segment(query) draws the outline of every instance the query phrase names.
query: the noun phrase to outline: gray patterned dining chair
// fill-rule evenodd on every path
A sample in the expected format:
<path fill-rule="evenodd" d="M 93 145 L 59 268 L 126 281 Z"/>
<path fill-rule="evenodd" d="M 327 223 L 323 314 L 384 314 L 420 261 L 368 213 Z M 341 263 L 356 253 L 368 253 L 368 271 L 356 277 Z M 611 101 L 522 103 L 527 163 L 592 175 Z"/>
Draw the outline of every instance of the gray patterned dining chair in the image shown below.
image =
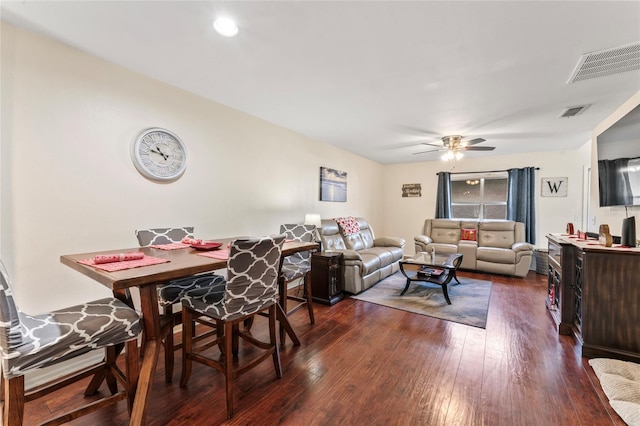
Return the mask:
<path fill-rule="evenodd" d="M 315 323 L 312 300 L 312 293 L 310 276 L 311 270 L 311 251 L 298 252 L 284 258 L 282 262 L 279 278 L 279 290 L 280 304 L 287 315 L 291 314 L 306 304 L 311 325 Z M 316 229 L 315 225 L 292 224 L 284 224 L 280 226 L 280 233 L 285 235 L 286 239 L 304 242 L 314 242 L 316 234 Z M 292 282 L 299 279 L 303 279 L 303 297 L 294 294 L 290 294 L 287 287 Z M 284 329 L 281 325 L 280 330 L 280 341 L 283 346 L 287 335 Z M 291 308 L 287 308 L 287 300 L 292 300 L 297 303 Z"/>
<path fill-rule="evenodd" d="M 181 344 L 176 344 L 173 339 L 173 328 L 182 323 L 182 316 L 180 311 L 174 313 L 174 306 L 179 305 L 184 292 L 196 288 L 202 288 L 222 284 L 226 281 L 223 276 L 212 273 L 204 273 L 163 283 L 156 286 L 161 313 L 169 322 L 165 327 L 165 336 L 163 340 L 165 351 L 165 382 L 172 383 L 174 364 L 174 351 L 181 349 Z M 173 228 L 154 228 L 135 231 L 139 245 L 143 247 L 181 242 L 184 237 L 193 238 L 194 227 L 175 227 Z M 205 319 L 196 318 L 197 322 L 214 329 L 216 325 Z M 216 330 L 211 330 L 206 334 L 211 334 Z"/>
<path fill-rule="evenodd" d="M 227 281 L 225 285 L 187 291 L 182 298 L 183 328 L 183 346 L 181 387 L 185 387 L 189 381 L 194 361 L 214 368 L 223 373 L 225 377 L 227 417 L 231 418 L 234 412 L 233 403 L 233 383 L 234 379 L 250 370 L 271 356 L 277 377 L 281 377 L 282 373 L 276 336 L 276 310 L 279 268 L 284 235 L 251 239 L 238 239 L 231 243 L 227 269 Z M 239 324 L 259 313 L 268 310 L 269 341 L 265 342 L 240 329 Z M 194 337 L 190 328 L 194 317 L 202 315 L 209 317 L 218 324 L 218 335 L 216 340 L 212 342 Z M 250 351 L 250 359 L 242 362 L 232 359 L 238 356 L 240 338 L 262 352 Z M 205 356 L 202 352 L 217 344 L 222 356 Z"/>
<path fill-rule="evenodd" d="M 132 407 L 139 374 L 137 338 L 141 332 L 140 318 L 135 310 L 116 298 L 110 297 L 39 315 L 29 315 L 21 311 L 14 302 L 9 279 L 4 264 L 0 260 L 0 356 L 2 364 L 1 377 L 2 386 L 1 399 L 4 403 L 3 414 L 3 425 L 22 425 L 25 403 L 49 394 L 63 387 L 92 375 L 104 377 L 112 394 L 97 401 L 93 400 L 81 407 L 50 419 L 51 424 L 61 424 L 127 398 L 130 413 Z M 103 361 L 64 377 L 25 391 L 25 373 L 75 358 L 95 349 L 105 349 L 105 356 Z M 116 364 L 116 360 L 123 346 L 126 352 L 126 373 L 122 372 Z M 122 384 L 123 390 L 118 392 L 117 381 Z"/>

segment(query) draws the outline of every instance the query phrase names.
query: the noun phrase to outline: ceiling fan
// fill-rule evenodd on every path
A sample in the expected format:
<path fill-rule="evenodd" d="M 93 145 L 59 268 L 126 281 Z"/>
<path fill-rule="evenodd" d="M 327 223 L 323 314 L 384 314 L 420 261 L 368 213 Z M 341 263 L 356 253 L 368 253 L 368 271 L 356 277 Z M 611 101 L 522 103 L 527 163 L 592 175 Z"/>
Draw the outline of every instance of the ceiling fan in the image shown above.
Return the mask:
<path fill-rule="evenodd" d="M 435 147 L 437 149 L 433 149 L 414 153 L 414 155 L 440 151 L 446 151 L 442 158 L 444 160 L 460 159 L 462 156 L 464 151 L 491 151 L 495 149 L 495 147 L 489 146 L 474 146 L 486 141 L 482 138 L 477 138 L 469 140 L 465 140 L 463 136 L 457 135 L 442 136 L 442 142 L 430 143 L 426 142 L 422 144 Z"/>

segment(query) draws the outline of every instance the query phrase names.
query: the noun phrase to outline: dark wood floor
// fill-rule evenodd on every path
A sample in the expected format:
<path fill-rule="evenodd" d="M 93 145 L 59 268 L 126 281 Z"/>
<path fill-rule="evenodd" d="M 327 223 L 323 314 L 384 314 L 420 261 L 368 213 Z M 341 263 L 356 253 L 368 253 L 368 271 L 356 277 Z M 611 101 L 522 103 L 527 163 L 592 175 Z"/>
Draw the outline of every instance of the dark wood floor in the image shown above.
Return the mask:
<path fill-rule="evenodd" d="M 173 384 L 165 385 L 163 368 L 158 366 L 147 423 L 152 425 L 281 424 L 294 425 L 625 425 L 609 405 L 592 370 L 571 338 L 558 335 L 544 305 L 546 278 L 532 272 L 524 279 L 461 272 L 460 276 L 491 280 L 493 284 L 486 330 L 392 309 L 348 298 L 331 307 L 315 305 L 316 325 L 310 326 L 304 309 L 298 311 L 290 318 L 302 341 L 301 347 L 293 347 L 289 341 L 281 354 L 284 374 L 282 379 L 276 380 L 272 364 L 268 361 L 237 380 L 235 400 L 236 415 L 232 421 L 226 421 L 223 377 L 212 369 L 196 364 L 188 388 L 179 388 L 179 352 Z M 82 385 L 46 401 L 27 403 L 25 424 L 33 424 L 53 410 L 62 409 L 82 392 Z M 123 401 L 117 406 L 77 420 L 74 425 L 102 425 L 125 424 L 129 421 Z M 266 319 L 258 318 L 253 330 L 255 334 L 264 334 Z"/>

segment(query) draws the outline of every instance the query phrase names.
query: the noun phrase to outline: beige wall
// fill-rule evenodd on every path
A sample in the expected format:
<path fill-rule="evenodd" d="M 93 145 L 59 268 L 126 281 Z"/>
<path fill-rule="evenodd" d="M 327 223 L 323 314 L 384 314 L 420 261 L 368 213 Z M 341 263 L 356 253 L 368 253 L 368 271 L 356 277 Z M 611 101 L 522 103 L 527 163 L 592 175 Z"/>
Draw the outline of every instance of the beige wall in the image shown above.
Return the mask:
<path fill-rule="evenodd" d="M 324 218 L 350 214 L 367 217 L 374 225 L 382 223 L 381 204 L 382 165 L 316 141 L 222 105 L 147 78 L 41 36 L 17 28 L 2 21 L 2 117 L 0 155 L 0 255 L 12 276 L 15 296 L 24 311 L 36 313 L 108 294 L 100 285 L 59 263 L 59 255 L 138 245 L 133 232 L 138 228 L 183 225 L 195 225 L 197 236 L 208 238 L 275 233 L 283 222 L 302 223 L 305 213 L 320 213 Z M 130 143 L 142 129 L 158 126 L 177 132 L 189 149 L 189 164 L 184 176 L 172 184 L 157 184 L 144 179 L 133 166 L 129 155 Z M 320 165 L 348 171 L 348 199 L 346 203 L 318 202 Z"/>

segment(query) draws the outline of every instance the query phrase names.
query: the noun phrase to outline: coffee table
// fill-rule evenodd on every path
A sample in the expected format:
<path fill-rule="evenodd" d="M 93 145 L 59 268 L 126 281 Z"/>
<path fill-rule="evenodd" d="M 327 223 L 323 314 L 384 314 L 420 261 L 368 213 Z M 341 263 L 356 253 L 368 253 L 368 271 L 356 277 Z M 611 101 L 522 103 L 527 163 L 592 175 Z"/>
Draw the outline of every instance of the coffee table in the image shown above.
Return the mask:
<path fill-rule="evenodd" d="M 399 263 L 401 272 L 407 279 L 405 287 L 400 295 L 404 295 L 408 289 L 411 282 L 428 282 L 438 284 L 442 287 L 443 294 L 449 306 L 451 303 L 448 293 L 448 285 L 453 278 L 460 285 L 456 275 L 456 271 L 461 263 L 462 259 L 462 254 L 435 254 L 435 256 L 426 252 L 418 252 L 415 256 L 400 261 Z"/>

